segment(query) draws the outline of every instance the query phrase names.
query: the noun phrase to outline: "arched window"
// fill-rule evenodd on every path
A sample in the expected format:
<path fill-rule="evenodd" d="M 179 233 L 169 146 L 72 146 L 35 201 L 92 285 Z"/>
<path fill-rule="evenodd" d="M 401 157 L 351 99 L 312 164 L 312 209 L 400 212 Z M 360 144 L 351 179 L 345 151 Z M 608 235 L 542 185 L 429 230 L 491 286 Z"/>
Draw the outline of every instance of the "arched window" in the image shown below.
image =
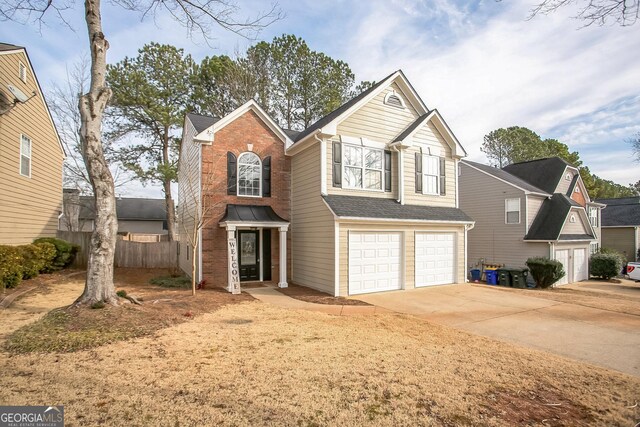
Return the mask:
<path fill-rule="evenodd" d="M 240 155 L 238 159 L 238 196 L 248 196 L 261 197 L 261 192 L 262 165 L 259 157 L 255 153 L 247 152 Z"/>

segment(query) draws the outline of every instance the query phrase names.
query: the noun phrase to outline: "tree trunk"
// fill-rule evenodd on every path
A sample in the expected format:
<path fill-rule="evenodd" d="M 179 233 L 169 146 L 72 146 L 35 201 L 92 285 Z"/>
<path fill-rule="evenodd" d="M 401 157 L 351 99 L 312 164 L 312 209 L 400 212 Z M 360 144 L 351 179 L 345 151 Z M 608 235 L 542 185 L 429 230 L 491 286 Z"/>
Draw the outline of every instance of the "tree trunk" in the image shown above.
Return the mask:
<path fill-rule="evenodd" d="M 118 301 L 113 280 L 114 256 L 118 225 L 116 213 L 114 181 L 105 158 L 101 141 L 101 129 L 103 112 L 111 96 L 111 90 L 105 85 L 106 63 L 106 53 L 109 45 L 102 31 L 100 9 L 100 0 L 85 0 L 85 13 L 91 52 L 91 83 L 89 92 L 80 97 L 79 108 L 81 119 L 80 136 L 84 160 L 94 192 L 96 218 L 91 240 L 84 293 L 76 301 L 76 305 L 85 304 L 90 305 L 96 302 L 101 302 L 116 305 Z"/>
<path fill-rule="evenodd" d="M 191 280 L 192 278 L 192 295 L 195 296 L 196 294 L 196 257 L 197 253 L 198 243 L 197 233 L 196 232 L 196 237 L 194 240 L 195 244 L 194 245 L 193 244 L 191 249 L 192 253 L 191 263 L 192 263 L 191 267 L 192 275 Z"/>
<path fill-rule="evenodd" d="M 165 196 L 167 219 L 168 238 L 170 242 L 175 240 L 175 232 L 174 228 L 175 220 L 175 211 L 171 191 L 171 178 L 167 178 L 165 173 L 163 184 L 163 188 Z M 164 126 L 163 149 L 163 163 L 165 167 L 168 167 L 170 162 L 169 155 L 169 144 L 170 140 L 169 133 L 169 126 Z"/>

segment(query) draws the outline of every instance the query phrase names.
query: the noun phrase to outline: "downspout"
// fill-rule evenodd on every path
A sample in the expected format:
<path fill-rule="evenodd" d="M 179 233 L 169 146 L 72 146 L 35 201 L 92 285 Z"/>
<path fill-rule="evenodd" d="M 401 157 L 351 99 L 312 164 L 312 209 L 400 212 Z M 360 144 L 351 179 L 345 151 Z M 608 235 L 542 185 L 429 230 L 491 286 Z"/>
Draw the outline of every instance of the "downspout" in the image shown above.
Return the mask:
<path fill-rule="evenodd" d="M 388 145 L 390 151 L 398 153 L 398 202 L 402 205 L 404 205 L 404 166 L 403 153 L 401 143 L 401 141 L 397 141 Z"/>
<path fill-rule="evenodd" d="M 636 226 L 635 228 L 634 226 L 634 238 L 635 252 L 633 255 L 633 259 L 637 261 L 638 261 L 638 252 L 639 248 L 638 243 L 638 232 L 640 228 L 640 227 Z"/>
<path fill-rule="evenodd" d="M 198 208 L 200 211 L 198 214 L 198 218 L 201 218 L 202 212 L 202 155 L 202 144 L 199 144 L 199 151 L 200 149 L 199 157 L 198 190 L 199 195 Z M 198 230 L 198 283 L 202 282 L 202 226 Z"/>
<path fill-rule="evenodd" d="M 473 229 L 475 225 L 476 224 L 466 224 L 464 228 L 464 263 L 465 279 L 465 283 L 469 283 L 467 271 L 469 265 L 468 262 L 468 231 Z"/>

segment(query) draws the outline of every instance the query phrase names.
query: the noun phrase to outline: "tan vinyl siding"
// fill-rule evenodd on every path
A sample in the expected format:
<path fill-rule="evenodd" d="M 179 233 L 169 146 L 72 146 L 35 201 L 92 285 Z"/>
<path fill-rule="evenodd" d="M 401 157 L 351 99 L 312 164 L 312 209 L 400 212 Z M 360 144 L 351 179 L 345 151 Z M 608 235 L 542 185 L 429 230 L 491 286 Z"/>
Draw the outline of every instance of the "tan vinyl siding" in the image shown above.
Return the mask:
<path fill-rule="evenodd" d="M 8 112 L 0 117 L 0 244 L 26 244 L 38 237 L 55 237 L 58 226 L 58 216 L 62 209 L 62 165 L 64 157 L 41 94 L 29 67 L 26 55 L 21 52 L 0 55 L 0 89 L 7 94 L 7 84 L 13 84 L 29 97 L 35 91 L 37 95 L 24 103 L 19 103 Z M 20 155 L 21 133 L 31 139 L 31 178 L 20 175 Z M 26 84 L 19 77 L 19 61 L 28 66 Z"/>
<path fill-rule="evenodd" d="M 414 108 L 408 103 L 408 99 L 402 92 L 397 85 L 394 83 L 370 101 L 337 125 L 337 133 L 340 135 L 346 135 L 356 137 L 361 137 L 385 143 L 389 143 L 414 121 L 418 118 L 418 114 Z M 385 104 L 384 101 L 385 96 L 394 89 L 404 99 L 407 108 L 403 109 Z"/>
<path fill-rule="evenodd" d="M 556 188 L 555 192 L 558 193 L 566 194 L 574 177 L 577 172 L 571 169 L 565 169 L 565 170 Z M 568 173 L 570 176 L 570 180 L 566 180 L 565 178 Z"/>
<path fill-rule="evenodd" d="M 392 224 L 374 221 L 365 223 L 359 222 L 349 222 L 341 221 L 339 234 L 340 242 L 340 277 L 339 296 L 348 296 L 349 266 L 349 243 L 349 231 L 400 232 L 405 250 L 401 257 L 401 263 L 405 263 L 402 272 L 402 289 L 413 289 L 415 285 L 415 232 L 449 232 L 456 233 L 456 262 L 458 267 L 456 271 L 456 283 L 465 283 L 466 275 L 464 260 L 464 227 L 452 225 L 430 225 L 415 223 L 400 223 Z"/>
<path fill-rule="evenodd" d="M 626 255 L 628 261 L 635 261 L 635 255 L 638 248 L 635 247 L 636 242 L 640 242 L 640 234 L 634 240 L 634 233 L 638 233 L 638 230 L 633 227 L 602 227 L 602 233 L 601 248 L 607 248 L 614 249 Z"/>
<path fill-rule="evenodd" d="M 406 150 L 403 154 L 404 165 L 405 199 L 405 204 L 451 207 L 455 207 L 456 201 L 456 174 L 455 161 L 451 156 L 452 152 L 450 148 L 436 128 L 430 123 L 416 133 L 413 139 L 414 146 Z M 421 153 L 426 154 L 430 151 L 433 155 L 445 157 L 446 192 L 445 196 L 438 196 L 416 193 L 415 160 L 416 153 Z"/>
<path fill-rule="evenodd" d="M 193 142 L 196 134 L 196 130 L 187 118 L 185 125 L 178 168 L 178 227 L 177 232 L 180 242 L 179 260 L 178 260 L 180 268 L 190 276 L 191 274 L 191 252 L 193 237 L 194 222 L 197 217 L 197 211 L 199 208 L 201 177 L 200 179 L 201 145 Z M 199 263 L 196 261 L 196 277 L 199 277 Z"/>
<path fill-rule="evenodd" d="M 528 228 L 530 228 L 538 213 L 543 203 L 546 198 L 544 197 L 536 196 L 532 195 L 528 195 L 527 200 L 528 198 L 527 214 Z"/>
<path fill-rule="evenodd" d="M 334 237 L 335 233 L 333 216 L 321 198 L 320 187 L 320 144 L 316 144 L 292 157 L 292 215 L 291 222 L 293 283 L 317 289 L 331 294 L 335 294 L 335 250 Z"/>
<path fill-rule="evenodd" d="M 583 216 L 580 211 L 576 209 L 572 209 L 568 215 L 565 223 L 561 232 L 561 234 L 590 234 L 589 228 L 584 222 Z M 571 215 L 575 215 L 575 222 L 573 223 L 570 221 Z"/>
<path fill-rule="evenodd" d="M 515 267 L 523 267 L 527 258 L 534 256 L 549 256 L 549 248 L 547 243 L 536 243 L 523 241 L 525 234 L 525 195 L 523 191 L 496 179 L 461 162 L 461 174 L 459 178 L 460 202 L 460 208 L 475 221 L 475 227 L 468 232 L 468 261 L 470 265 L 475 266 L 482 260 L 486 263 L 495 263 Z M 509 198 L 520 198 L 520 224 L 505 224 L 505 201 Z"/>

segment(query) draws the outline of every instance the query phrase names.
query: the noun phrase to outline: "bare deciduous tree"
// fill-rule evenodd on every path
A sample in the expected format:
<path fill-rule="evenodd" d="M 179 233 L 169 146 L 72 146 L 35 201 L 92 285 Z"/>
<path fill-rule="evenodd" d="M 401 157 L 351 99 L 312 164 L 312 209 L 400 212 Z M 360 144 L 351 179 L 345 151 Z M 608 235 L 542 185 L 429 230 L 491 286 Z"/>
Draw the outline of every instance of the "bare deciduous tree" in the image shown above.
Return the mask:
<path fill-rule="evenodd" d="M 80 126 L 80 139 L 83 157 L 95 199 L 96 215 L 89 253 L 84 293 L 76 300 L 76 305 L 91 305 L 100 302 L 116 305 L 118 300 L 113 280 L 113 265 L 118 223 L 116 215 L 114 179 L 109 168 L 102 142 L 102 122 L 104 111 L 111 96 L 111 90 L 105 83 L 108 43 L 102 27 L 101 0 L 84 0 L 84 14 L 88 37 L 91 62 L 89 89 L 79 98 Z M 281 17 L 277 5 L 272 5 L 270 10 L 243 21 L 235 19 L 239 9 L 228 0 L 113 0 L 112 2 L 128 10 L 139 12 L 143 17 L 152 16 L 163 11 L 168 12 L 176 21 L 184 26 L 189 34 L 198 33 L 206 40 L 211 39 L 211 27 L 215 25 L 244 36 L 250 36 Z M 49 0 L 7 0 L 0 3 L 0 19 L 43 24 L 45 16 L 52 13 L 65 24 L 70 25 L 64 16 L 73 4 L 72 0 L 60 2 Z"/>
<path fill-rule="evenodd" d="M 640 17 L 640 0 L 544 0 L 535 6 L 531 12 L 530 19 L 539 14 L 546 15 L 552 13 L 561 8 L 572 5 L 578 5 L 579 10 L 575 18 L 585 22 L 584 26 L 599 25 L 604 25 L 608 22 L 612 21 L 622 26 L 630 26 L 636 23 Z"/>

